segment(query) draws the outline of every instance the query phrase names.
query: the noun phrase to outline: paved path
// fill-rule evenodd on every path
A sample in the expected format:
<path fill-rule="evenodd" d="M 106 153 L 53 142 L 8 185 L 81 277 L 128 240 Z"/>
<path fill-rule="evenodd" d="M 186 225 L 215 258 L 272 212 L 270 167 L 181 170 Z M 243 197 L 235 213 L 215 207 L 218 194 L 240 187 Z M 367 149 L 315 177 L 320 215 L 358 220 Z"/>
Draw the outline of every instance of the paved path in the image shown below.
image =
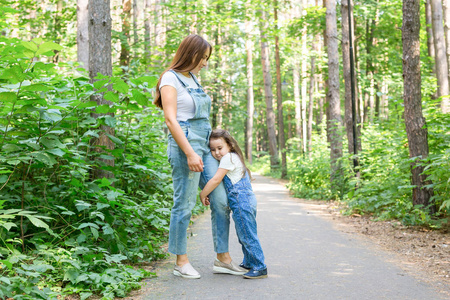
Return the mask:
<path fill-rule="evenodd" d="M 287 190 L 275 180 L 256 175 L 253 185 L 258 201 L 258 231 L 268 266 L 269 278 L 258 280 L 248 280 L 238 276 L 212 273 L 212 266 L 215 255 L 213 251 L 209 211 L 197 219 L 190 230 L 192 234 L 188 242 L 188 253 L 191 263 L 202 275 L 202 279 L 190 280 L 172 276 L 174 256 L 158 264 L 157 270 L 158 278 L 148 280 L 148 285 L 144 287 L 145 295 L 140 299 L 321 299 L 446 299 L 443 295 L 437 292 L 430 286 L 417 280 L 389 262 L 389 254 L 376 249 L 370 242 L 357 238 L 353 235 L 334 230 L 330 221 L 308 212 L 306 206 L 288 195 Z M 230 239 L 230 252 L 235 261 L 241 263 L 242 255 L 232 224 Z"/>

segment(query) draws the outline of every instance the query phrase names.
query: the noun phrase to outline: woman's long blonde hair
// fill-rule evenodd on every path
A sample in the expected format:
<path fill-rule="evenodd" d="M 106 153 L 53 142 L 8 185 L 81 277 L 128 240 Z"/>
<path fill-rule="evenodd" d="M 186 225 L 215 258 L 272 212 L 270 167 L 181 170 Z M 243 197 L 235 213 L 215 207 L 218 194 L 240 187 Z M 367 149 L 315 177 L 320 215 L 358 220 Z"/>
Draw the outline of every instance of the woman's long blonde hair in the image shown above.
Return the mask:
<path fill-rule="evenodd" d="M 192 71 L 200 62 L 203 58 L 208 49 L 210 50 L 210 55 L 208 58 L 211 56 L 212 48 L 210 44 L 204 39 L 200 36 L 195 34 L 191 34 L 184 39 L 179 46 L 175 55 L 170 65 L 161 75 L 156 86 L 156 91 L 155 98 L 153 102 L 159 108 L 163 109 L 162 105 L 161 94 L 159 88 L 162 76 L 169 70 L 173 70 L 182 73 Z"/>

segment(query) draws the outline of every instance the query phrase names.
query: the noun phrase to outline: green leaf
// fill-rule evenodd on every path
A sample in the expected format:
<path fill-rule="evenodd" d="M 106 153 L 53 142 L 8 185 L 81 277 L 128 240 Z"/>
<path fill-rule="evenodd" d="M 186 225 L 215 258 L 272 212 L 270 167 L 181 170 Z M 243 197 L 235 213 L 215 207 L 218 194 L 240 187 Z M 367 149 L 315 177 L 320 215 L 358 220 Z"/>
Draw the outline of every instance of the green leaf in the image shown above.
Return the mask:
<path fill-rule="evenodd" d="M 116 144 L 120 145 L 124 144 L 123 143 L 120 139 L 116 137 L 109 134 L 106 135 Z"/>
<path fill-rule="evenodd" d="M 22 90 L 27 91 L 47 91 L 51 90 L 51 88 L 45 85 L 41 84 L 31 84 L 33 85 L 25 86 L 22 89 Z"/>
<path fill-rule="evenodd" d="M 99 235 L 99 234 L 98 230 L 91 226 L 90 228 L 93 235 L 96 240 L 98 239 Z"/>
<path fill-rule="evenodd" d="M 110 101 L 114 103 L 118 103 L 119 101 L 119 94 L 117 93 L 111 92 L 113 91 L 109 91 L 105 93 L 104 98 L 106 100 Z"/>
<path fill-rule="evenodd" d="M 97 114 L 98 113 L 108 113 L 110 110 L 110 106 L 106 104 L 98 106 L 97 106 L 95 110 Z"/>
<path fill-rule="evenodd" d="M 44 222 L 40 219 L 34 216 L 27 215 L 23 215 L 26 216 L 28 218 L 33 225 L 40 228 L 49 229 L 49 226 Z"/>
<path fill-rule="evenodd" d="M 34 53 L 38 50 L 38 46 L 33 42 L 22 41 L 21 43 L 24 47 L 28 49 Z"/>
<path fill-rule="evenodd" d="M 11 281 L 6 277 L 0 277 L 0 281 L 1 281 L 9 285 L 11 285 Z"/>
<path fill-rule="evenodd" d="M 40 43 L 38 51 L 36 52 L 36 56 L 55 50 L 59 51 L 63 49 L 63 47 L 53 42 L 45 42 L 41 44 Z"/>
<path fill-rule="evenodd" d="M 143 83 L 146 82 L 148 83 L 148 87 L 154 87 L 158 81 L 159 79 L 158 77 L 154 76 L 144 76 L 134 79 L 139 81 Z"/>
<path fill-rule="evenodd" d="M 71 269 L 67 269 L 64 274 L 64 281 L 68 281 L 69 280 L 72 284 L 76 284 L 77 282 L 77 277 L 79 276 L 79 272 L 74 268 L 69 268 Z"/>
<path fill-rule="evenodd" d="M 47 152 L 55 155 L 60 157 L 64 156 L 65 152 L 59 148 L 54 148 L 56 149 L 52 149 L 45 151 Z"/>
<path fill-rule="evenodd" d="M 113 81 L 113 89 L 116 90 L 116 91 L 124 94 L 128 92 L 129 88 L 128 86 L 122 79 L 118 78 L 113 78 L 112 83 Z"/>
<path fill-rule="evenodd" d="M 12 102 L 12 103 L 16 101 L 17 99 L 17 94 L 12 92 L 4 92 L 0 93 L 0 101 L 3 102 Z"/>
<path fill-rule="evenodd" d="M 87 101 L 89 102 L 81 103 L 82 104 L 78 105 L 78 108 L 92 108 L 97 106 L 97 102 L 93 101 Z"/>
<path fill-rule="evenodd" d="M 9 222 L 4 222 L 0 221 L 0 226 L 4 227 L 8 231 L 13 227 L 17 227 L 17 225 L 13 223 Z"/>
<path fill-rule="evenodd" d="M 43 152 L 32 152 L 31 155 L 32 156 L 37 160 L 49 166 L 52 166 L 57 163 L 57 161 L 47 153 Z"/>
<path fill-rule="evenodd" d="M 148 106 L 148 100 L 146 96 L 139 91 L 135 89 L 132 90 L 133 99 L 139 104 L 143 106 Z"/>
<path fill-rule="evenodd" d="M 94 82 L 93 84 L 94 88 L 98 90 L 99 89 L 105 86 L 109 81 L 109 79 L 105 79 L 103 80 L 99 80 Z"/>
<path fill-rule="evenodd" d="M 110 206 L 109 204 L 101 203 L 97 203 L 97 210 L 100 210 L 104 208 L 110 207 Z"/>
<path fill-rule="evenodd" d="M 7 144 L 3 146 L 2 149 L 4 152 L 8 153 L 22 150 L 22 148 L 14 144 Z"/>
<path fill-rule="evenodd" d="M 108 115 L 106 117 L 105 115 L 104 121 L 106 125 L 113 128 L 115 127 L 117 123 L 117 119 L 115 117 Z"/>

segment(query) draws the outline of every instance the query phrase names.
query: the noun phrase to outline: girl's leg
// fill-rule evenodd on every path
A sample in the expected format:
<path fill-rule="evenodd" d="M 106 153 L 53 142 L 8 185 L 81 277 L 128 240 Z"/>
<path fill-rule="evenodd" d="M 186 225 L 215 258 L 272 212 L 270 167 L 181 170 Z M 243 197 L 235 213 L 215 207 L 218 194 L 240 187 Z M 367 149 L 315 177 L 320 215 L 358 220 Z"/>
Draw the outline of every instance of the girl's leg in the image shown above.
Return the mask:
<path fill-rule="evenodd" d="M 264 256 L 260 242 L 257 234 L 256 211 L 256 199 L 253 192 L 242 191 L 235 197 L 230 197 L 229 200 L 230 207 L 233 212 L 233 218 L 235 222 L 237 234 L 244 249 L 244 263 L 249 264 L 245 266 L 251 267 L 255 271 L 266 269 L 266 266 L 264 262 Z"/>
<path fill-rule="evenodd" d="M 214 244 L 214 250 L 218 255 L 218 259 L 226 263 L 230 261 L 228 244 L 229 238 L 230 211 L 228 204 L 227 195 L 223 183 L 221 183 L 210 195 L 210 199 L 212 231 Z M 214 176 L 218 168 L 218 161 L 212 157 L 211 153 L 209 152 L 203 156 L 204 168 L 200 178 L 200 188 L 203 188 L 208 181 Z"/>

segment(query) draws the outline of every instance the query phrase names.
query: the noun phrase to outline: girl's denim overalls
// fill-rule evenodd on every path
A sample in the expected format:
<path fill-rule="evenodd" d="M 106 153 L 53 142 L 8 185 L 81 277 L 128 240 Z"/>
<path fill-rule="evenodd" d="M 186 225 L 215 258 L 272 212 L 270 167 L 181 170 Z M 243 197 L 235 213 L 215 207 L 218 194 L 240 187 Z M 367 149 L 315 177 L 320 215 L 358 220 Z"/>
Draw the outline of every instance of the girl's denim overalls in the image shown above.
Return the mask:
<path fill-rule="evenodd" d="M 256 221 L 257 205 L 256 198 L 251 185 L 248 173 L 239 181 L 233 185 L 228 176 L 225 176 L 223 181 L 227 192 L 228 200 L 232 213 L 238 238 L 244 254 L 243 265 L 257 271 L 265 269 L 264 256 L 260 242 L 257 235 L 257 225 Z"/>
<path fill-rule="evenodd" d="M 189 88 L 174 71 L 169 70 L 174 73 L 184 88 L 186 88 L 193 99 L 195 104 L 195 117 L 186 121 L 178 121 L 194 151 L 202 158 L 204 166 L 203 172 L 193 172 L 189 170 L 185 153 L 181 150 L 170 133 L 168 137 L 168 156 L 172 169 L 172 173 L 174 193 L 174 204 L 171 211 L 171 215 L 169 233 L 169 246 L 168 251 L 173 254 L 180 255 L 186 254 L 187 240 L 187 230 L 190 220 L 192 210 L 196 202 L 198 187 L 203 188 L 208 181 L 214 176 L 218 168 L 219 163 L 211 154 L 209 147 L 209 138 L 211 131 L 209 120 L 211 105 L 211 98 L 205 93 L 193 74 L 190 73 L 192 77 L 198 86 L 198 88 Z M 230 224 L 228 203 L 225 189 L 222 183 L 210 194 L 211 210 L 211 217 L 214 246 L 215 253 L 223 253 L 228 252 L 229 224 Z"/>

